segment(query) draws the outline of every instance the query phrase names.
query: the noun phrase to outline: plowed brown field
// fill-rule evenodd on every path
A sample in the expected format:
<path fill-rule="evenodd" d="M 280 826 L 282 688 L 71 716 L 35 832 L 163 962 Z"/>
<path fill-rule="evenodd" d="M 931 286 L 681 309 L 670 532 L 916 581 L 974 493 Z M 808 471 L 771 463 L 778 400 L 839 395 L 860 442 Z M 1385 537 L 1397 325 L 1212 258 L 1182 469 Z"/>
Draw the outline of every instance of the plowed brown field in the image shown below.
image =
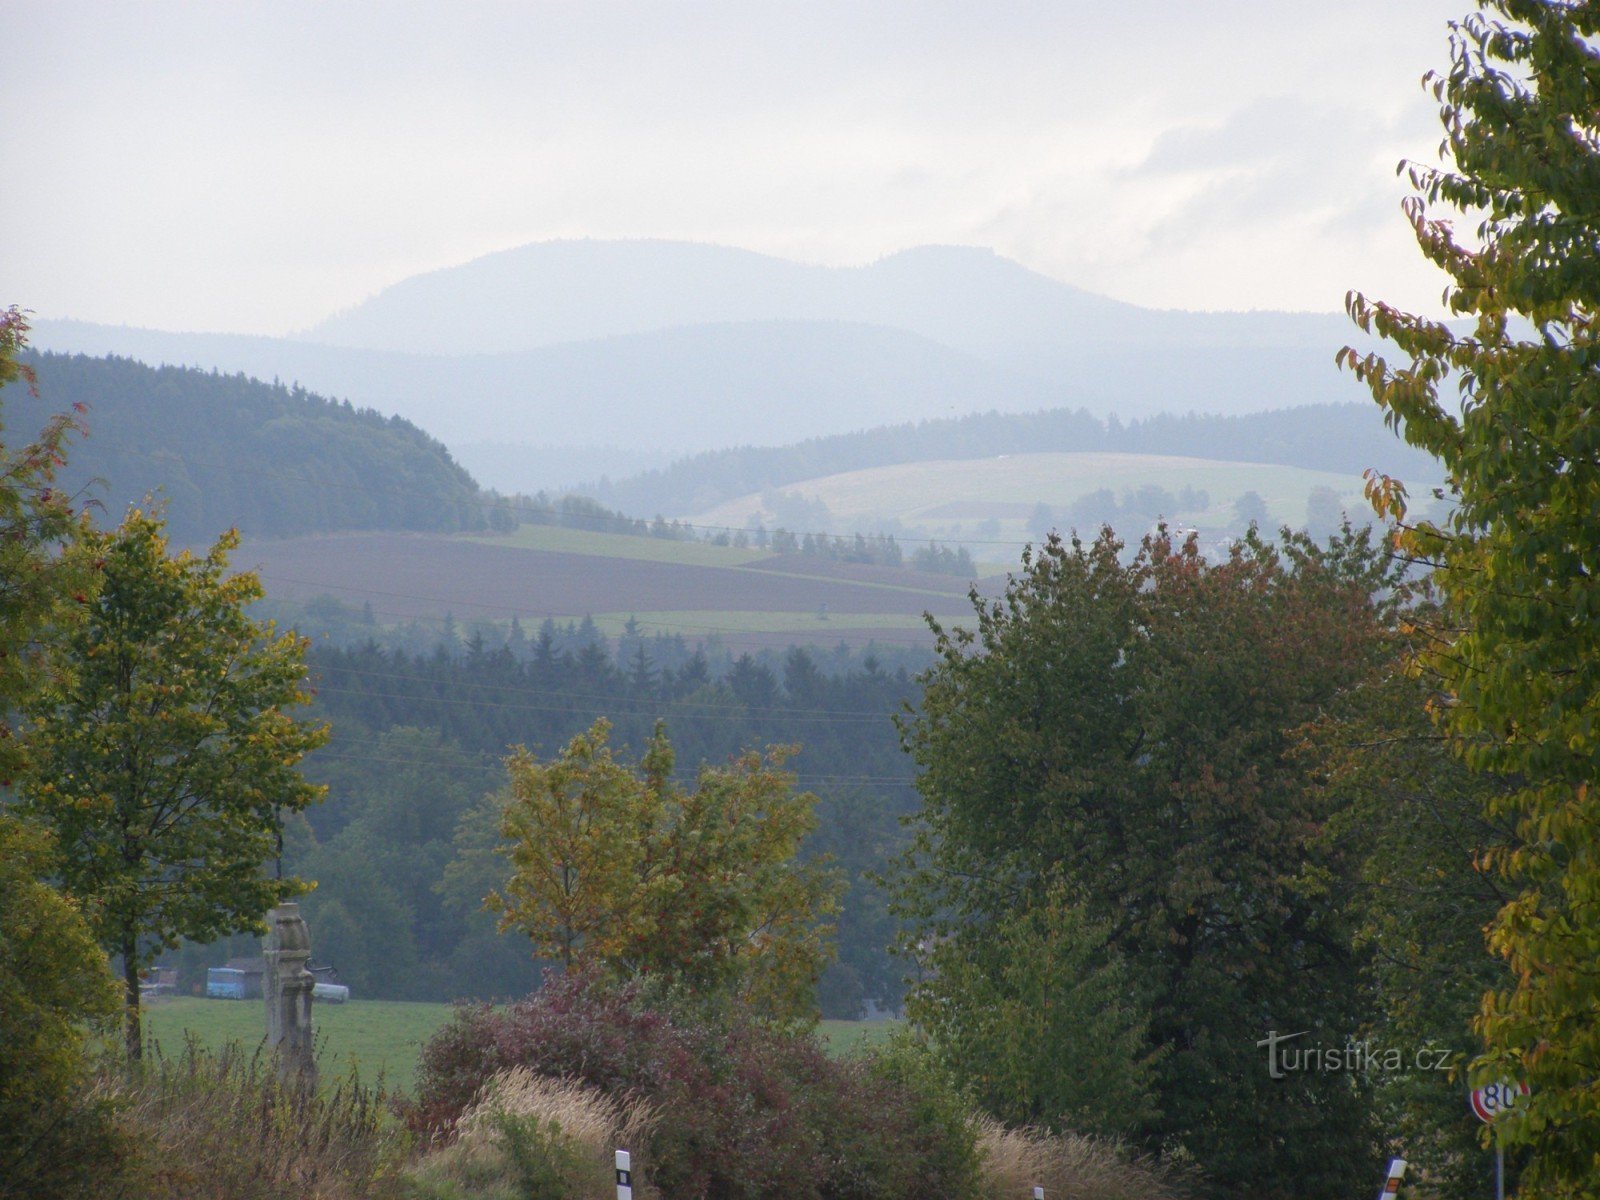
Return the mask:
<path fill-rule="evenodd" d="M 458 619 L 570 619 L 607 613 L 698 612 L 828 615 L 827 641 L 920 639 L 913 621 L 925 611 L 947 618 L 970 614 L 965 582 L 919 572 L 821 561 L 798 556 L 768 559 L 745 566 L 703 566 L 488 544 L 480 540 L 421 534 L 370 533 L 255 541 L 243 545 L 233 559 L 237 567 L 257 569 L 270 596 L 302 601 L 326 594 L 352 606 L 367 603 L 386 621 L 453 615 Z M 751 642 L 794 641 L 794 635 L 749 631 L 740 638 Z M 879 617 L 876 629 L 850 627 L 851 615 Z M 904 630 L 884 629 L 882 617 L 906 617 Z M 729 620 L 725 632 L 733 632 L 739 623 Z"/>

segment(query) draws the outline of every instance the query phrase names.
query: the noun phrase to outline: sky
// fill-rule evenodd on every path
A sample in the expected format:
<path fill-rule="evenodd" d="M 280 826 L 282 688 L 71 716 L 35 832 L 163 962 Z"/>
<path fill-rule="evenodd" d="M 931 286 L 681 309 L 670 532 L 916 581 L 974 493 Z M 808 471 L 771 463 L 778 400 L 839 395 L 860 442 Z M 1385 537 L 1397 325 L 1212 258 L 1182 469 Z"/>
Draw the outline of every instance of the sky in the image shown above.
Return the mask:
<path fill-rule="evenodd" d="M 1440 138 L 1437 107 L 1419 80 L 1448 61 L 1448 22 L 1470 9 L 1467 0 L 1228 0 L 1090 4 L 1072 0 L 717 2 L 614 0 L 149 3 L 0 0 L 0 301 L 58 317 L 177 330 L 279 334 L 303 328 L 406 277 L 530 242 L 569 238 L 672 238 L 731 245 L 816 264 L 857 265 L 927 242 L 986 246 L 1058 280 L 1150 308 L 1339 310 L 1348 289 L 1435 312 L 1443 282 L 1421 259 L 1400 211 L 1399 159 L 1430 159 Z"/>

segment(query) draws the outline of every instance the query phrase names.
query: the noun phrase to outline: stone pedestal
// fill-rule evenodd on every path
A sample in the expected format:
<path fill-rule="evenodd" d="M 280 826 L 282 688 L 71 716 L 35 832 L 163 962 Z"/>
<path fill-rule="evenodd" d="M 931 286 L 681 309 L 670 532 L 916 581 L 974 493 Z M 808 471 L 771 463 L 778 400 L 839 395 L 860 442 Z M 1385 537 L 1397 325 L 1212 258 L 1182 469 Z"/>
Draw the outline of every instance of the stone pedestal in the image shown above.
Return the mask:
<path fill-rule="evenodd" d="M 276 1055 L 280 1076 L 309 1084 L 315 1081 L 314 1043 L 311 1007 L 314 979 L 306 965 L 310 955 L 309 935 L 297 903 L 286 902 L 271 910 L 264 952 L 266 965 L 263 984 L 266 1007 L 267 1047 Z"/>

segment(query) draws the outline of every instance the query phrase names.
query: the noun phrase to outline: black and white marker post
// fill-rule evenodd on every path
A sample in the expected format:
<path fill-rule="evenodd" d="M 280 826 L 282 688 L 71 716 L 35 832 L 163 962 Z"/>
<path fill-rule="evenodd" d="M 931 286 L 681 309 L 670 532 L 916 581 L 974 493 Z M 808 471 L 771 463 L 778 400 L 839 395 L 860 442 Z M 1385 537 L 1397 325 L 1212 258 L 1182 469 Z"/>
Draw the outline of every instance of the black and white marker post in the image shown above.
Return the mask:
<path fill-rule="evenodd" d="M 629 1150 L 616 1150 L 615 1155 L 615 1164 L 617 1200 L 632 1200 L 631 1173 L 631 1160 Z"/>
<path fill-rule="evenodd" d="M 1390 1161 L 1386 1174 L 1386 1178 L 1380 1193 L 1378 1200 L 1396 1200 L 1398 1193 L 1407 1165 L 1407 1160 L 1397 1158 Z"/>

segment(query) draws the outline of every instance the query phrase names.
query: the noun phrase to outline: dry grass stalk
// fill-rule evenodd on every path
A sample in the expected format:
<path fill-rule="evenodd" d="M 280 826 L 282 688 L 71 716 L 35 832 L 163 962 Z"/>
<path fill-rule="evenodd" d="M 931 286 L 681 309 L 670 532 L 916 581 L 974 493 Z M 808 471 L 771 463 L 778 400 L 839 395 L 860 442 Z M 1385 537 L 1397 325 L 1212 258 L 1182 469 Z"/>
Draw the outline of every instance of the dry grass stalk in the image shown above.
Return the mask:
<path fill-rule="evenodd" d="M 397 1144 L 384 1133 L 383 1097 L 347 1080 L 325 1093 L 308 1093 L 280 1083 L 269 1057 L 247 1058 L 232 1046 L 212 1057 L 191 1044 L 176 1060 L 158 1056 L 141 1071 L 102 1080 L 100 1086 L 119 1103 L 118 1124 L 141 1153 L 118 1194 L 129 1198 L 179 1195 L 197 1200 L 266 1200 L 292 1196 L 324 1200 L 366 1200 L 387 1194 L 392 1169 L 398 1165 Z"/>
<path fill-rule="evenodd" d="M 1053 1134 L 1037 1129 L 1008 1129 L 990 1118 L 980 1119 L 978 1141 L 981 1164 L 980 1194 L 985 1197 L 1030 1197 L 1035 1186 L 1043 1187 L 1047 1200 L 1182 1200 L 1187 1193 L 1177 1180 L 1150 1161 L 1130 1156 L 1115 1142 L 1076 1134 Z"/>
<path fill-rule="evenodd" d="M 468 1194 L 496 1196 L 511 1184 L 513 1174 L 502 1145 L 504 1117 L 508 1116 L 557 1130 L 585 1167 L 581 1177 L 568 1180 L 576 1200 L 613 1200 L 615 1192 L 612 1170 L 614 1153 L 619 1148 L 631 1150 L 634 1172 L 634 1195 L 641 1200 L 654 1200 L 655 1193 L 641 1178 L 641 1148 L 656 1118 L 652 1106 L 642 1100 L 614 1099 L 576 1080 L 550 1078 L 519 1067 L 491 1078 L 456 1126 L 456 1142 L 425 1157 L 411 1173 L 421 1192 L 428 1186 L 452 1181 Z"/>

